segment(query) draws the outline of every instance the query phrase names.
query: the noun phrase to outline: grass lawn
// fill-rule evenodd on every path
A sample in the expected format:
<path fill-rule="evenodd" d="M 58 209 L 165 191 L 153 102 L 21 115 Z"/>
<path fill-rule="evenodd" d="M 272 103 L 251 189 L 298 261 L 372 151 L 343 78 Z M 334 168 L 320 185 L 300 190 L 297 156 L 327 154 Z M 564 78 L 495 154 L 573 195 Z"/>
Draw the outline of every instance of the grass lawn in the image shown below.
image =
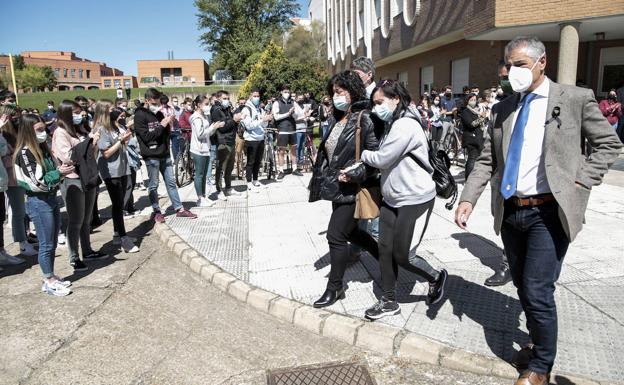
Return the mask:
<path fill-rule="evenodd" d="M 62 100 L 69 99 L 73 100 L 76 96 L 81 95 L 88 98 L 99 99 L 109 99 L 113 101 L 116 97 L 116 89 L 99 89 L 95 90 L 77 90 L 18 94 L 19 106 L 23 108 L 37 108 L 41 114 L 47 107 L 47 100 L 53 100 L 56 107 Z M 170 97 L 175 94 L 180 98 L 187 96 L 194 96 L 201 94 L 212 93 L 222 89 L 229 91 L 234 96 L 238 94 L 239 85 L 232 86 L 214 85 L 215 86 L 193 87 L 174 87 L 158 88 Z M 131 99 L 142 98 L 147 88 L 133 88 L 131 92 Z M 126 97 L 124 89 L 124 98 Z"/>

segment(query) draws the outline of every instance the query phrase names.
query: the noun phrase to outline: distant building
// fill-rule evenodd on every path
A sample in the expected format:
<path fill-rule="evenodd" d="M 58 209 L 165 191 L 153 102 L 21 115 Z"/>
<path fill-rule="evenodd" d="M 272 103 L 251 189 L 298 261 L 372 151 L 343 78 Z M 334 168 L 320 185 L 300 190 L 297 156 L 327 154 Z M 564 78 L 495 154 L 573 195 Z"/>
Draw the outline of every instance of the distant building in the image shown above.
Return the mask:
<path fill-rule="evenodd" d="M 463 0 L 441 1 L 401 0 L 322 0 L 327 24 L 328 67 L 332 73 L 349 68 L 351 61 L 358 56 L 371 57 L 377 66 L 377 78 L 391 78 L 403 82 L 415 98 L 433 87 L 443 87 L 450 83 L 455 93 L 461 93 L 463 86 L 478 85 L 483 88 L 498 84 L 497 64 L 504 56 L 504 47 L 509 40 L 520 35 L 538 36 L 545 43 L 549 63 L 546 72 L 551 79 L 568 84 L 583 83 L 593 89 L 597 95 L 604 96 L 610 87 L 622 86 L 624 67 L 624 2 L 620 0 L 528 0 L 515 2 L 506 0 Z"/>
<path fill-rule="evenodd" d="M 308 4 L 308 18 L 312 21 L 318 21 L 326 23 L 326 14 L 324 10 L 325 2 L 326 0 L 310 0 Z"/>
<path fill-rule="evenodd" d="M 126 76 L 124 75 L 120 76 L 101 76 L 101 89 L 116 89 L 120 87 L 124 89 L 129 88 L 137 88 L 138 86 L 137 78 L 134 76 Z"/>
<path fill-rule="evenodd" d="M 123 75 L 123 71 L 108 66 L 102 62 L 96 62 L 76 56 L 74 52 L 66 51 L 23 51 L 21 54 L 26 65 L 45 66 L 50 66 L 54 71 L 57 78 L 57 90 L 73 90 L 96 89 L 101 87 L 101 76 Z M 10 68 L 8 55 L 0 57 L 0 72 L 6 72 L 10 77 Z"/>
<path fill-rule="evenodd" d="M 200 86 L 206 85 L 209 80 L 209 66 L 205 60 L 201 59 L 175 59 L 171 60 L 137 60 L 137 69 L 139 87 L 168 86 L 191 86 L 195 85 Z"/>

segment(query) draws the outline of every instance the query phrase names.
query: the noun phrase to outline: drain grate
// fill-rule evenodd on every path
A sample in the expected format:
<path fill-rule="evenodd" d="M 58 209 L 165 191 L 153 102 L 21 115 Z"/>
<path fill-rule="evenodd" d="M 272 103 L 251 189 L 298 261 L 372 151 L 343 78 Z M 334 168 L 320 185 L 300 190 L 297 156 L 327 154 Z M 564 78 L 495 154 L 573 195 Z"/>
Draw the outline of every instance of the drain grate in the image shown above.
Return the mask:
<path fill-rule="evenodd" d="M 269 370 L 267 374 L 268 380 L 268 385 L 375 385 L 368 371 L 364 365 L 353 363 L 335 363 L 333 364 L 317 365 L 283 369 Z"/>

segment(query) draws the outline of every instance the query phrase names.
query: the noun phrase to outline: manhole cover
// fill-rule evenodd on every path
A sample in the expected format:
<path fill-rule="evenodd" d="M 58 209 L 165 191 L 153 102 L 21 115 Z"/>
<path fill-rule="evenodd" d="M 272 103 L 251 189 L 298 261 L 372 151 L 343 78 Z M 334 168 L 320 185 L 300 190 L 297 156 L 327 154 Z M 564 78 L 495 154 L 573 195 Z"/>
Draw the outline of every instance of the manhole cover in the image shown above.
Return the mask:
<path fill-rule="evenodd" d="M 349 363 L 336 363 L 332 364 L 283 369 L 271 370 L 268 371 L 268 385 L 375 385 L 365 366 L 359 364 Z"/>

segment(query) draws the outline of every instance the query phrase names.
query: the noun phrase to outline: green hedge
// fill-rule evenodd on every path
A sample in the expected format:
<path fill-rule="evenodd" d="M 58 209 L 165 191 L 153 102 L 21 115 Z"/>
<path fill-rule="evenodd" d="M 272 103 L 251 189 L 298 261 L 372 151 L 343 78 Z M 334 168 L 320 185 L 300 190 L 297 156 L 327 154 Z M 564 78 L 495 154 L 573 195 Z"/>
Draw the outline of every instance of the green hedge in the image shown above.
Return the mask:
<path fill-rule="evenodd" d="M 116 89 L 98 89 L 96 90 L 78 90 L 32 93 L 18 94 L 19 106 L 23 108 L 38 108 L 41 114 L 47 107 L 47 100 L 53 100 L 56 107 L 62 100 L 69 99 L 73 100 L 76 96 L 81 95 L 88 98 L 99 99 L 107 99 L 114 100 L 116 97 Z M 228 91 L 236 98 L 240 85 L 210 85 L 212 86 L 192 87 L 156 87 L 168 95 L 176 94 L 179 97 L 210 93 L 213 93 L 219 90 L 224 89 Z M 131 92 L 131 99 L 142 98 L 147 88 L 133 88 Z M 126 96 L 124 89 L 124 97 Z"/>

